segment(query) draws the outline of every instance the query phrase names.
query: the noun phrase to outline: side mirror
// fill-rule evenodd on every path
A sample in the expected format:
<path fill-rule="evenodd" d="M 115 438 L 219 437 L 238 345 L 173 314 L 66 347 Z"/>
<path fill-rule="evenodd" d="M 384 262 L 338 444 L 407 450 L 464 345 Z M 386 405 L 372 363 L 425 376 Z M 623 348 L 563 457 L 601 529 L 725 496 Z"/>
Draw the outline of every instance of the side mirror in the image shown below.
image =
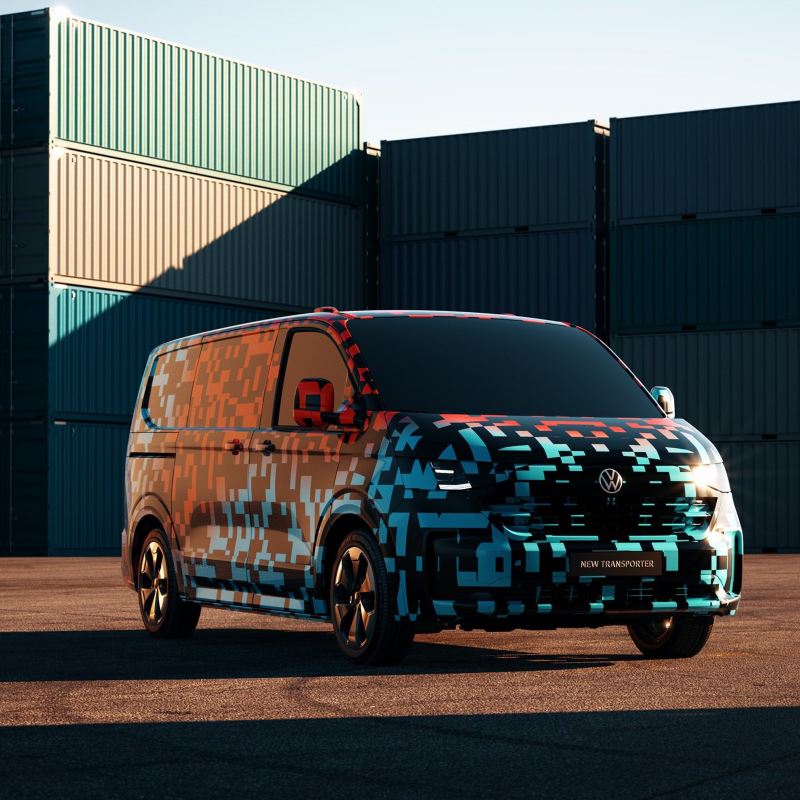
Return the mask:
<path fill-rule="evenodd" d="M 669 388 L 662 386 L 655 386 L 650 391 L 651 395 L 664 412 L 668 418 L 675 418 L 675 402 L 673 394 Z"/>
<path fill-rule="evenodd" d="M 295 422 L 298 426 L 312 428 L 326 428 L 330 426 L 346 428 L 361 428 L 365 419 L 365 410 L 355 401 L 348 402 L 338 409 L 334 411 L 334 389 L 330 381 L 320 378 L 305 378 L 299 382 L 295 393 L 293 414 Z"/>

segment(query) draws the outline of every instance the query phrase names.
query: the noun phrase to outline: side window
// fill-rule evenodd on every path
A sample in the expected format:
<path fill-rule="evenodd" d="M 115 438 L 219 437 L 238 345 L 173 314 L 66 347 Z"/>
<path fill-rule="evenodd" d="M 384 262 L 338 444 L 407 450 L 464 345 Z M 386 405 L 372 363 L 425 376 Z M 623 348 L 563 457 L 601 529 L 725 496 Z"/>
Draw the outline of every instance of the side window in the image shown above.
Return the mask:
<path fill-rule="evenodd" d="M 206 428 L 256 428 L 261 414 L 262 404 L 277 328 L 272 328 L 255 333 L 214 340 L 203 344 L 198 362 L 189 418 L 189 427 Z"/>
<path fill-rule="evenodd" d="M 346 365 L 340 351 L 332 339 L 322 332 L 310 331 L 300 331 L 291 334 L 287 343 L 288 357 L 282 379 L 278 422 L 279 426 L 294 426 L 294 398 L 298 383 L 304 378 L 321 378 L 327 380 L 332 384 L 335 393 L 334 408 L 338 407 L 343 402 L 352 398 L 353 390 Z"/>
<path fill-rule="evenodd" d="M 200 354 L 200 346 L 193 346 L 169 351 L 157 357 L 153 363 L 145 392 L 143 396 L 142 414 L 148 426 L 164 429 L 172 429 L 185 427 L 188 416 L 193 384 L 198 358 Z"/>

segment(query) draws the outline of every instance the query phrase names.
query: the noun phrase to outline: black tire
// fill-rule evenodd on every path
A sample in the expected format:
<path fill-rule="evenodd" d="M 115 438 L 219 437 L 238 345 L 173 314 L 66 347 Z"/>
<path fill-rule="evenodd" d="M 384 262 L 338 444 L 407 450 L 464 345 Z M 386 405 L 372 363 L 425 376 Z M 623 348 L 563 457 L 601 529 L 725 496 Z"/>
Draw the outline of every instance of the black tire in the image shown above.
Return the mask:
<path fill-rule="evenodd" d="M 139 557 L 136 575 L 137 593 L 140 613 L 146 630 L 153 636 L 159 638 L 187 638 L 192 635 L 197 625 L 201 611 L 201 605 L 182 600 L 179 595 L 175 568 L 166 534 L 160 529 L 153 529 L 146 538 Z"/>
<path fill-rule="evenodd" d="M 338 550 L 329 575 L 329 604 L 335 639 L 342 653 L 354 664 L 375 666 L 397 664 L 406 656 L 415 635 L 411 623 L 395 621 L 395 603 L 391 592 L 389 576 L 382 555 L 373 535 L 363 530 L 357 530 L 347 535 Z"/>
<path fill-rule="evenodd" d="M 688 658 L 697 655 L 704 647 L 710 637 L 713 625 L 713 617 L 673 617 L 662 619 L 651 619 L 628 625 L 628 632 L 635 645 L 646 658 Z"/>

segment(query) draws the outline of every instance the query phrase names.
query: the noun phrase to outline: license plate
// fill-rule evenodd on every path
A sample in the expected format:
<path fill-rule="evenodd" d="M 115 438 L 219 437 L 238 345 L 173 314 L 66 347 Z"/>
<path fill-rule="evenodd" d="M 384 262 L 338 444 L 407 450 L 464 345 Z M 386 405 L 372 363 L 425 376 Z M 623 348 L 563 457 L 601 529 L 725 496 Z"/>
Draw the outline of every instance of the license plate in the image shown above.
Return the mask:
<path fill-rule="evenodd" d="M 570 575 L 577 576 L 660 576 L 663 571 L 663 555 L 660 551 L 648 552 L 622 551 L 576 553 L 570 554 Z"/>

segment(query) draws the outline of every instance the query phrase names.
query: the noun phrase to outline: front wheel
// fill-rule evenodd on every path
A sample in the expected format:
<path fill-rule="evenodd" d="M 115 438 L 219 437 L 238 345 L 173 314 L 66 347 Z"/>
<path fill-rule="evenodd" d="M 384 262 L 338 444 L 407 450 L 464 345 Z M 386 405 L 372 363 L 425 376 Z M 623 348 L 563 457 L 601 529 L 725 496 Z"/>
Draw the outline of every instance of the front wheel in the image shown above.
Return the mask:
<path fill-rule="evenodd" d="M 710 637 L 713 624 L 713 617 L 668 617 L 670 618 L 652 619 L 628 625 L 628 632 L 637 648 L 646 658 L 684 658 L 696 656 L 703 648 Z"/>
<path fill-rule="evenodd" d="M 413 640 L 414 632 L 411 623 L 396 621 L 387 568 L 374 537 L 365 531 L 355 531 L 346 537 L 339 548 L 330 577 L 330 606 L 335 638 L 340 649 L 348 659 L 357 664 L 384 665 L 397 663 L 404 658 Z"/>
<path fill-rule="evenodd" d="M 178 592 L 175 568 L 166 536 L 162 530 L 154 529 L 148 535 L 144 543 L 140 557 L 137 578 L 137 591 L 141 616 L 145 627 L 151 635 L 161 638 L 187 638 L 191 636 L 198 622 L 202 606 L 181 600 Z"/>

